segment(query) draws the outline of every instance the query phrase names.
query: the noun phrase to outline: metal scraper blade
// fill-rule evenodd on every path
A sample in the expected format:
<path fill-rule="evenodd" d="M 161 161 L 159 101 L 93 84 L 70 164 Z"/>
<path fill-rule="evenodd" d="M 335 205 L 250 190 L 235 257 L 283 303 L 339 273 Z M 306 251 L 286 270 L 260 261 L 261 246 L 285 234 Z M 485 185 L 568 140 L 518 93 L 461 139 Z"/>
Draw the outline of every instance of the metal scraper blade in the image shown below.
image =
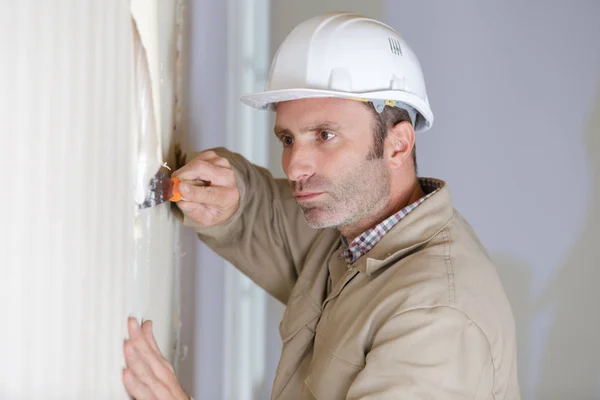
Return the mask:
<path fill-rule="evenodd" d="M 148 189 L 146 197 L 143 203 L 138 206 L 141 209 L 152 207 L 162 203 L 171 198 L 173 194 L 173 182 L 165 172 L 161 169 L 152 177 L 148 186 Z"/>

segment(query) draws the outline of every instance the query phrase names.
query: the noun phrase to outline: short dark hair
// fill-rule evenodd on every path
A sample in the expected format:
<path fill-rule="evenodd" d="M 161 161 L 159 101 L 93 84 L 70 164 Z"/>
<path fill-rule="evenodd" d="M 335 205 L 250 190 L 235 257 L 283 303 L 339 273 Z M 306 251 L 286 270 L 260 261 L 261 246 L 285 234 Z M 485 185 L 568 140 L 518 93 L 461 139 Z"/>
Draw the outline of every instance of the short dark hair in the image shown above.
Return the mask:
<path fill-rule="evenodd" d="M 374 117 L 375 122 L 374 135 L 374 141 L 371 153 L 372 158 L 383 158 L 384 144 L 388 130 L 402 122 L 407 121 L 414 126 L 414 124 L 406 110 L 396 107 L 386 105 L 381 113 L 377 112 L 372 102 L 364 103 L 371 112 Z M 416 174 L 417 170 L 416 143 L 412 150 L 412 155 L 415 172 Z"/>

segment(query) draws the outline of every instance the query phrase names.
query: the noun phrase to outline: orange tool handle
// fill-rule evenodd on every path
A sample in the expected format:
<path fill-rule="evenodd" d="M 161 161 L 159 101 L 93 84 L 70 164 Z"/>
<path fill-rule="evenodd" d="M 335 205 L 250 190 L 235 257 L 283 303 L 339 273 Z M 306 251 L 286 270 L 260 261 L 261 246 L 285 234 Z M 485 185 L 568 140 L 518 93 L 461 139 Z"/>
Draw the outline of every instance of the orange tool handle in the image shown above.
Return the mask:
<path fill-rule="evenodd" d="M 179 184 L 181 180 L 175 177 L 171 178 L 171 179 L 173 183 L 172 194 L 172 196 L 168 199 L 173 202 L 177 202 L 181 200 L 183 198 L 179 190 Z M 184 181 L 187 183 L 191 184 L 195 186 L 209 186 L 212 182 L 199 179 L 196 179 L 192 181 Z"/>
<path fill-rule="evenodd" d="M 173 202 L 177 202 L 181 200 L 182 196 L 179 190 L 179 187 L 180 179 L 176 178 L 171 178 L 172 183 L 173 181 L 172 196 L 168 199 Z"/>

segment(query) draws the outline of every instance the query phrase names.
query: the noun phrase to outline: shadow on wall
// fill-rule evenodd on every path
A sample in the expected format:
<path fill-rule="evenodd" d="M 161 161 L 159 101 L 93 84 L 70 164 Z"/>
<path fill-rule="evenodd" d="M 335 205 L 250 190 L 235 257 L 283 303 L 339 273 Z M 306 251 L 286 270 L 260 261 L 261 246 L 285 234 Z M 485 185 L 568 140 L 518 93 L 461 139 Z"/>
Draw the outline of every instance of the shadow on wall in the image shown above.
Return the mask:
<path fill-rule="evenodd" d="M 184 358 L 179 361 L 178 370 L 178 377 L 180 382 L 187 394 L 194 395 L 196 370 L 195 366 L 196 340 L 196 312 L 195 291 L 197 260 L 196 255 L 194 251 L 197 239 L 195 233 L 185 228 L 180 228 L 181 240 L 181 248 L 184 253 L 181 255 L 180 266 L 181 276 L 180 283 L 181 293 L 181 320 L 182 324 L 181 339 L 181 345 L 185 347 Z"/>
<path fill-rule="evenodd" d="M 493 256 L 505 284 L 506 290 L 513 306 L 518 331 L 519 365 L 519 376 L 528 376 L 528 381 L 521 380 L 524 400 L 600 399 L 600 334 L 593 328 L 600 325 L 600 259 L 597 253 L 600 243 L 600 91 L 599 90 L 583 139 L 587 150 L 592 180 L 590 184 L 591 199 L 583 228 L 576 244 L 569 253 L 543 295 L 537 300 L 529 299 L 530 276 L 525 276 L 530 269 L 518 260 L 502 254 L 497 254 Z M 556 212 L 568 212 L 568 203 L 564 209 Z M 560 230 L 560 225 L 554 228 Z"/>
<path fill-rule="evenodd" d="M 600 283 L 600 262 L 598 254 L 600 230 L 600 89 L 587 126 L 584 140 L 593 181 L 588 183 L 592 192 L 585 224 L 577 243 L 572 249 L 542 299 L 543 304 L 552 304 L 556 309 L 545 348 L 543 368 L 539 384 L 540 399 L 566 398 L 595 399 L 600 397 L 600 342 L 599 333 L 593 328 L 600 325 L 600 291 L 597 287 Z M 556 390 L 550 391 L 553 386 Z"/>

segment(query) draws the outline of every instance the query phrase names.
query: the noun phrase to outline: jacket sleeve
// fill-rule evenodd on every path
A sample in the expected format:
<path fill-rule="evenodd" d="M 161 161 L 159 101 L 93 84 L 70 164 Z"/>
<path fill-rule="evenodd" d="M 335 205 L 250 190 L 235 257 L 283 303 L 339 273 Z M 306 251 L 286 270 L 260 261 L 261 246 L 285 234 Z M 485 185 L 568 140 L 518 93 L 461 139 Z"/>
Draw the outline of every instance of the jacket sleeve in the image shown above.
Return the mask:
<path fill-rule="evenodd" d="M 383 399 L 419 399 L 472 400 L 493 399 L 493 384 L 494 368 L 487 338 L 476 324 L 459 311 L 450 307 L 436 307 L 408 311 L 389 319 L 375 334 L 372 347 L 366 356 L 366 365 L 353 382 L 346 397 L 350 400 Z"/>
<path fill-rule="evenodd" d="M 240 204 L 238 210 L 228 221 L 213 227 L 199 227 L 192 221 L 184 218 L 184 225 L 195 227 L 201 240 L 272 295 L 286 304 L 293 286 L 299 274 L 308 248 L 320 231 L 309 227 L 305 220 L 302 212 L 293 197 L 287 180 L 274 179 L 268 170 L 254 165 L 238 154 L 220 148 L 213 150 L 219 155 L 228 159 L 235 172 L 236 181 L 240 194 Z"/>

